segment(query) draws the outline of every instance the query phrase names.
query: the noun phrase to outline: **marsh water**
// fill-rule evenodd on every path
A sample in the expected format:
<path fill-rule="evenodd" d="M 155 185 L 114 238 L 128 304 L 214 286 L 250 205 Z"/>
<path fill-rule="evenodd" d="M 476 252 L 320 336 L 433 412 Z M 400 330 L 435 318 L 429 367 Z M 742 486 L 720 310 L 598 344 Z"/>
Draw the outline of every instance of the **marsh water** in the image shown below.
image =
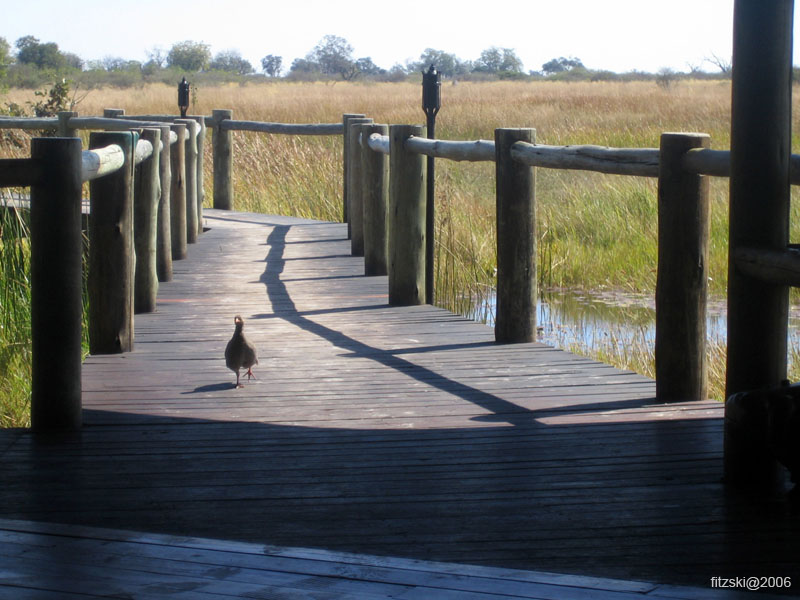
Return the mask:
<path fill-rule="evenodd" d="M 550 290 L 542 293 L 537 303 L 537 340 L 556 347 L 586 353 L 586 349 L 598 350 L 616 354 L 640 351 L 652 354 L 655 341 L 655 304 L 652 295 L 608 291 L 592 292 L 569 290 Z M 707 322 L 707 340 L 724 345 L 727 337 L 727 319 L 724 299 L 709 300 Z M 794 305 L 790 314 L 789 331 L 789 346 L 796 348 L 800 347 L 800 307 Z M 476 308 L 473 317 L 493 325 L 495 309 L 493 296 L 487 302 Z"/>

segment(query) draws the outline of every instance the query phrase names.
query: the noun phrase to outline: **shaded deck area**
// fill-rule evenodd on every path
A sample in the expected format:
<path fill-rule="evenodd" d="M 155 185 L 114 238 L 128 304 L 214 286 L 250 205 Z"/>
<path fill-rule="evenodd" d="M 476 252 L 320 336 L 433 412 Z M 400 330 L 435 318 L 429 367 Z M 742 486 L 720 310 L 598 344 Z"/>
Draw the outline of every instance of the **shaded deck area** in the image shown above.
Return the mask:
<path fill-rule="evenodd" d="M 346 556 L 365 567 L 385 556 L 392 567 L 420 560 L 576 576 L 578 596 L 548 589 L 527 597 L 635 597 L 648 594 L 700 597 L 649 583 L 609 590 L 608 579 L 697 586 L 707 597 L 730 597 L 711 590 L 711 577 L 789 576 L 800 589 L 800 519 L 781 500 L 756 502 L 728 496 L 722 484 L 722 409 L 717 403 L 655 404 L 652 380 L 539 344 L 495 345 L 491 329 L 434 307 L 388 307 L 385 277 L 363 277 L 363 259 L 350 257 L 345 225 L 259 215 L 207 211 L 208 230 L 184 261 L 176 262 L 174 281 L 161 286 L 157 313 L 137 315 L 135 351 L 125 355 L 88 357 L 84 367 L 84 429 L 77 435 L 46 439 L 21 431 L 0 431 L 0 534 L 0 586 L 15 573 L 2 565 L 24 563 L 24 555 L 42 546 L 88 549 L 103 557 L 111 536 L 135 555 L 144 547 L 118 530 L 181 538 L 157 544 L 176 566 L 198 544 L 210 553 L 205 565 L 218 565 L 221 554 L 235 546 L 243 559 L 276 547 L 316 549 L 292 552 Z M 260 350 L 256 378 L 237 390 L 222 356 L 237 313 L 245 318 L 245 332 Z M 375 591 L 376 597 L 448 597 L 443 593 L 402 596 L 399 589 Z M 279 596 L 246 591 L 257 597 L 358 597 L 351 594 Z"/>

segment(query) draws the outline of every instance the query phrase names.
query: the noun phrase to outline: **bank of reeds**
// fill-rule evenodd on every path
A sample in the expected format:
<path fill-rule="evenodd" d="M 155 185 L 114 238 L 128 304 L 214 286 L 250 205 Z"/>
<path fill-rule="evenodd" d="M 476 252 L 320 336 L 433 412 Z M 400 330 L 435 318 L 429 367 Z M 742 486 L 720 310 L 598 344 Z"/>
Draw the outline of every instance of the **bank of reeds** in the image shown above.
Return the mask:
<path fill-rule="evenodd" d="M 729 148 L 730 82 L 686 81 L 665 90 L 650 82 L 545 82 L 443 83 L 442 107 L 437 120 L 437 136 L 444 139 L 492 139 L 495 127 L 536 127 L 538 143 L 557 145 L 588 144 L 623 147 L 658 147 L 662 131 L 690 131 L 710 133 L 713 148 Z M 542 288 L 609 289 L 653 293 L 656 264 L 656 181 L 649 179 L 538 169 L 537 174 L 539 277 Z M 234 187 L 237 209 L 331 220 L 341 219 L 341 140 L 336 137 L 291 137 L 237 132 L 234 136 Z M 437 161 L 436 201 L 437 205 L 436 303 L 464 314 L 490 297 L 494 286 L 495 250 L 494 164 L 460 163 Z M 197 89 L 189 112 L 209 115 L 214 108 L 231 108 L 236 119 L 282 122 L 340 122 L 342 113 L 362 112 L 382 123 L 424 123 L 418 83 L 377 84 L 347 83 L 278 83 L 245 86 L 233 85 Z M 132 95 L 129 90 L 96 90 L 76 108 L 83 115 L 101 114 L 104 108 L 124 108 L 127 113 L 176 113 L 176 88 L 158 84 L 144 87 Z M 712 221 L 709 289 L 713 295 L 725 294 L 727 274 L 727 179 L 711 180 Z M 621 348 L 622 352 L 583 347 L 572 349 L 652 376 L 652 349 Z M 207 200 L 212 203 L 210 147 L 206 144 Z M 25 151 L 0 142 L 0 156 L 25 155 Z M 24 104 L 31 93 L 12 90 L 5 100 Z M 712 374 L 720 390 L 721 358 L 713 358 Z M 25 353 L 9 349 L 2 351 L 26 365 Z M 793 219 L 792 241 L 800 239 L 800 218 Z M 18 268 L 4 269 L 4 278 L 14 281 Z M 0 318 L 15 321 L 25 318 L 8 313 Z M 794 153 L 800 152 L 800 139 L 795 138 Z M 799 206 L 795 200 L 792 210 L 796 218 Z"/>

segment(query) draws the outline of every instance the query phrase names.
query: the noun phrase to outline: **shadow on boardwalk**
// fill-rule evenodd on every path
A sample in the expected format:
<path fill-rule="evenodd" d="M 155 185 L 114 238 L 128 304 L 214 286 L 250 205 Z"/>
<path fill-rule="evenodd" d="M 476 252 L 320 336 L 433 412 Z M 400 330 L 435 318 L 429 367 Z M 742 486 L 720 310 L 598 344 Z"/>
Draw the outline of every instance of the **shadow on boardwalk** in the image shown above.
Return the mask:
<path fill-rule="evenodd" d="M 800 522 L 780 501 L 755 504 L 726 497 L 721 481 L 722 427 L 719 406 L 708 402 L 665 406 L 653 405 L 652 381 L 537 344 L 495 346 L 490 330 L 433 307 L 392 308 L 385 305 L 385 279 L 359 277 L 360 260 L 347 256 L 341 225 L 218 216 L 190 259 L 180 266 L 180 283 L 164 286 L 159 312 L 137 321 L 137 351 L 126 356 L 89 358 L 85 384 L 85 428 L 78 434 L 58 439 L 37 438 L 21 431 L 0 432 L 3 467 L 0 477 L 0 517 L 94 526 L 598 576 L 708 586 L 711 577 L 754 575 L 798 576 Z M 257 380 L 236 391 L 220 359 L 236 311 L 241 311 L 262 354 Z M 232 269 L 229 251 L 237 248 L 237 266 Z"/>

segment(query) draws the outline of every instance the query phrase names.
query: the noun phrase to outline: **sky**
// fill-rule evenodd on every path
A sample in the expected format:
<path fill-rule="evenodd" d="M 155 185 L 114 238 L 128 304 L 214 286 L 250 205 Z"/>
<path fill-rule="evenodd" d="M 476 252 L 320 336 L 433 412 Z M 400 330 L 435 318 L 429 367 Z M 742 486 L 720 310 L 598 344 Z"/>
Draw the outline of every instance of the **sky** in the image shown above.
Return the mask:
<path fill-rule="evenodd" d="M 733 0 L 491 0 L 475 3 L 459 0 L 339 0 L 285 0 L 277 3 L 272 0 L 137 0 L 133 2 L 101 0 L 1 0 L 0 35 L 12 45 L 21 36 L 32 35 L 42 42 L 56 42 L 62 51 L 75 53 L 86 61 L 117 57 L 145 62 L 155 47 L 167 51 L 175 43 L 188 40 L 210 44 L 212 53 L 235 49 L 259 71 L 261 58 L 269 54 L 281 56 L 286 69 L 295 58 L 303 57 L 328 33 L 345 38 L 354 49 L 354 58 L 370 57 L 376 65 L 388 69 L 395 65 L 417 60 L 427 47 L 448 52 L 463 60 L 476 60 L 482 51 L 492 46 L 514 49 L 527 71 L 537 70 L 552 57 L 578 57 L 587 68 L 620 72 L 635 70 L 656 72 L 665 67 L 682 72 L 697 67 L 713 72 L 718 69 L 705 60 L 714 56 L 730 62 Z M 794 63 L 800 64 L 797 48 Z"/>

